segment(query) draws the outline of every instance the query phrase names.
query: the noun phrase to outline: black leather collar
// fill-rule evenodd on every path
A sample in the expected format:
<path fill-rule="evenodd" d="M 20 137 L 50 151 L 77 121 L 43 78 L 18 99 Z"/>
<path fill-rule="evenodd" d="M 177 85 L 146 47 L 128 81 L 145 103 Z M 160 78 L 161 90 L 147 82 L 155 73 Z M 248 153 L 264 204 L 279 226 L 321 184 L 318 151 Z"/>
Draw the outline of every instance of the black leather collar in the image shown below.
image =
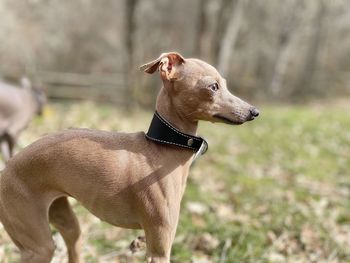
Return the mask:
<path fill-rule="evenodd" d="M 196 158 L 198 155 L 202 155 L 208 150 L 208 144 L 203 138 L 187 134 L 180 131 L 169 123 L 168 121 L 161 117 L 157 111 L 155 111 L 153 118 L 148 131 L 146 135 L 146 138 L 151 140 L 157 142 L 170 145 L 174 145 L 180 147 L 193 150 L 196 154 Z"/>

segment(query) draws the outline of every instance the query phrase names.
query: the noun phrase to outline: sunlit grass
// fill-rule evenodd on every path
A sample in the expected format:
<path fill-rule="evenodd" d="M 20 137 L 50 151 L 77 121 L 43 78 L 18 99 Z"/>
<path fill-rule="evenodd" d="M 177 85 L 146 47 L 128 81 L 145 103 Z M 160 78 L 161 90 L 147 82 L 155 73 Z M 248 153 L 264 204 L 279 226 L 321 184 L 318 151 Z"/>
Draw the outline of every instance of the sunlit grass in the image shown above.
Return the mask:
<path fill-rule="evenodd" d="M 199 260 L 203 262 L 350 262 L 350 119 L 348 114 L 344 114 L 344 108 L 334 105 L 320 105 L 314 106 L 269 106 L 261 107 L 262 114 L 257 120 L 240 126 L 230 126 L 221 124 L 201 123 L 199 133 L 209 141 L 209 151 L 192 168 L 183 202 L 180 220 L 172 254 L 172 262 L 189 262 Z M 37 139 L 40 135 L 71 127 L 87 127 L 106 130 L 127 131 L 147 130 L 152 115 L 152 111 L 122 112 L 109 105 L 96 105 L 92 103 L 64 104 L 55 103 L 48 106 L 43 118 L 35 120 L 23 134 L 19 143 L 19 149 Z M 87 262 L 144 262 L 144 254 L 133 256 L 128 252 L 128 245 L 141 231 L 122 230 L 100 222 L 75 202 L 74 207 L 78 215 L 84 231 L 84 256 Z M 14 249 L 4 231 L 0 230 L 0 245 L 9 263 Z M 191 208 L 192 203 L 200 207 L 199 212 Z"/>

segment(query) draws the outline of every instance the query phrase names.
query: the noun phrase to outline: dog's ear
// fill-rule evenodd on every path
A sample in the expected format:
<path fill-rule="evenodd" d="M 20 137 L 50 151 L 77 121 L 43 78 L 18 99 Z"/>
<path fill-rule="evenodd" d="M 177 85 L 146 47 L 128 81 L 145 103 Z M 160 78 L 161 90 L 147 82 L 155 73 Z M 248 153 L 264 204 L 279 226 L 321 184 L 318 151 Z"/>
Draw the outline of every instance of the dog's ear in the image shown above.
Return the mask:
<path fill-rule="evenodd" d="M 21 83 L 22 88 L 29 90 L 33 89 L 32 88 L 32 84 L 31 81 L 27 78 L 28 77 L 22 76 L 20 81 Z"/>
<path fill-rule="evenodd" d="M 184 63 L 185 63 L 185 59 L 178 53 L 174 52 L 170 52 L 168 53 L 164 53 L 160 55 L 160 57 L 155 60 L 145 64 L 140 67 L 140 70 L 142 70 L 150 74 L 154 73 L 157 70 L 159 70 L 161 74 L 162 78 L 165 78 L 170 81 L 170 80 L 174 80 L 176 69 L 176 68 Z"/>

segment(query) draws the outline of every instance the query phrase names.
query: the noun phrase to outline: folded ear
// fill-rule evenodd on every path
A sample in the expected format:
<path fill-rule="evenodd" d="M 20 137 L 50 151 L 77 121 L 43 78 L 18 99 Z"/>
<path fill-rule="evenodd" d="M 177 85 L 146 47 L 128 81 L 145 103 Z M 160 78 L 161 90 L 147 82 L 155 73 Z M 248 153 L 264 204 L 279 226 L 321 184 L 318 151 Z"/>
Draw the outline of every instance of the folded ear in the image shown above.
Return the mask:
<path fill-rule="evenodd" d="M 157 69 L 161 72 L 161 76 L 166 78 L 171 81 L 174 77 L 176 71 L 176 67 L 177 67 L 182 64 L 185 63 L 185 59 L 178 53 L 174 52 L 170 52 L 168 53 L 164 53 L 160 55 L 160 57 L 155 60 L 145 64 L 140 67 L 140 70 L 142 70 L 150 74 L 154 73 Z"/>

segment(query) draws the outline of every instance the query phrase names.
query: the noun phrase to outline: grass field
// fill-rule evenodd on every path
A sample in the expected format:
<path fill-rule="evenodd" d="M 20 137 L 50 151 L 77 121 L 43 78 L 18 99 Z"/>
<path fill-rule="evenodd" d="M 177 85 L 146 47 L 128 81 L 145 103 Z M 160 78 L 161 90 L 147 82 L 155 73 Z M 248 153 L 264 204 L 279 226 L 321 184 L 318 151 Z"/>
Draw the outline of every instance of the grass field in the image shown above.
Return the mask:
<path fill-rule="evenodd" d="M 184 197 L 178 230 L 172 253 L 172 263 L 187 262 L 201 263 L 210 262 L 318 262 L 350 262 L 350 101 L 340 103 L 321 103 L 305 106 L 261 106 L 261 116 L 256 120 L 238 127 L 221 124 L 201 123 L 199 134 L 206 138 L 209 144 L 209 151 L 195 164 L 190 173 L 187 189 Z M 70 127 L 86 127 L 117 131 L 126 131 L 147 130 L 153 112 L 136 111 L 130 114 L 122 113 L 111 106 L 97 105 L 91 103 L 55 104 L 48 106 L 43 118 L 35 119 L 21 137 L 18 148 L 22 148 L 43 134 Z M 83 255 L 86 262 L 144 262 L 144 251 L 132 255 L 128 249 L 130 242 L 143 232 L 120 229 L 99 221 L 77 203 L 72 201 L 83 229 Z M 18 253 L 1 227 L 0 232 L 0 262 L 5 263 L 18 261 Z M 63 241 L 54 229 L 57 251 L 54 262 L 66 262 Z"/>

